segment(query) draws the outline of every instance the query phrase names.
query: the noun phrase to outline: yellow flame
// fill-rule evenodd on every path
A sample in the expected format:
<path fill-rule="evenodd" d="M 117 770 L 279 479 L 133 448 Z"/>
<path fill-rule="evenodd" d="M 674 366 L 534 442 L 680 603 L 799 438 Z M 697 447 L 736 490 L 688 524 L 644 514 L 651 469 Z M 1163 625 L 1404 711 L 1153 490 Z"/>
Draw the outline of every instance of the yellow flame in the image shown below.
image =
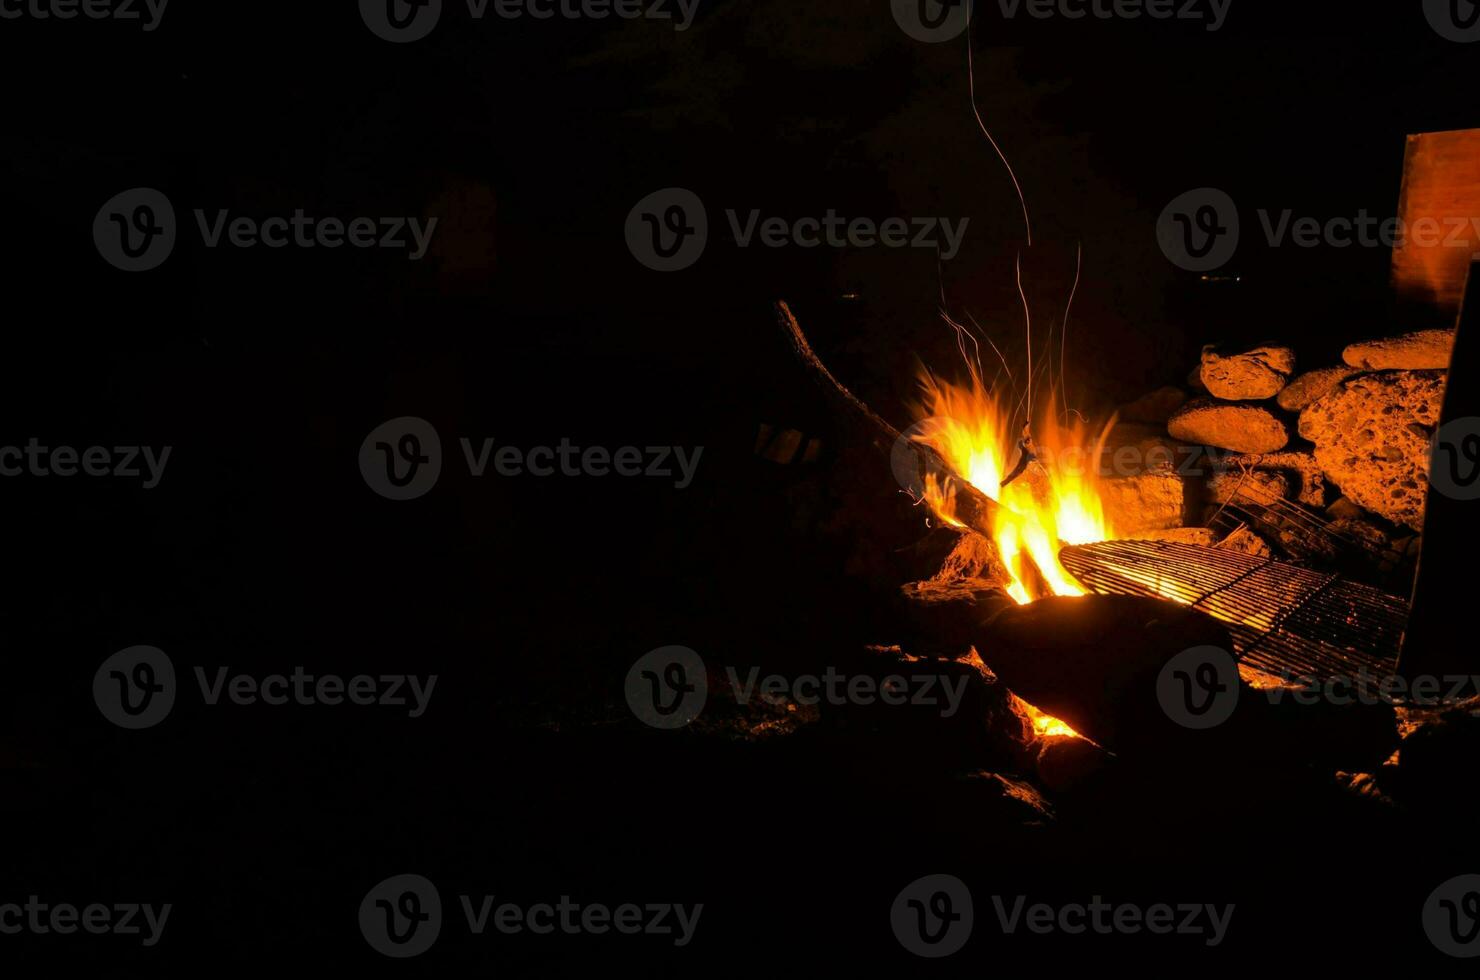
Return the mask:
<path fill-rule="evenodd" d="M 1056 595 L 1080 595 L 1084 592 L 1057 560 L 1059 548 L 1066 544 L 1082 544 L 1108 540 L 1113 536 L 1096 484 L 1094 461 L 1100 448 L 1085 421 L 1061 423 L 1050 408 L 1040 412 L 1031 432 L 1037 461 L 1005 488 L 1002 483 L 1017 458 L 1022 431 L 1013 432 L 1015 407 L 1005 403 L 1001 392 L 986 391 L 974 374 L 970 386 L 958 386 L 926 375 L 922 377 L 923 400 L 918 439 L 938 451 L 955 472 L 1004 508 L 991 532 L 1001 558 L 1012 578 L 1007 590 L 1018 603 L 1028 603 L 1045 589 Z M 953 489 L 927 477 L 925 499 L 939 518 L 957 527 Z M 1032 566 L 1041 574 L 1042 584 L 1037 585 Z"/>

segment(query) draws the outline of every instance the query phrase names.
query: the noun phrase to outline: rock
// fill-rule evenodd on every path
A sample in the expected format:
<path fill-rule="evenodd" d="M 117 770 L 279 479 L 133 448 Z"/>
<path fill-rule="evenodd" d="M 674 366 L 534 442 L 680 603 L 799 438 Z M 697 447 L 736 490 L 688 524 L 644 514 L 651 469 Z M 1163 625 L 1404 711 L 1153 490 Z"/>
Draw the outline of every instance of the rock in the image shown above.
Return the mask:
<path fill-rule="evenodd" d="M 1351 540 L 1376 553 L 1386 553 L 1389 549 L 1389 538 L 1386 532 L 1372 522 L 1359 517 L 1344 517 L 1331 522 L 1328 530 L 1342 537 Z"/>
<path fill-rule="evenodd" d="M 1259 469 L 1279 472 L 1289 476 L 1296 485 L 1295 499 L 1308 506 L 1324 507 L 1327 494 L 1327 487 L 1324 475 L 1312 452 L 1286 451 L 1278 453 L 1261 455 L 1230 455 L 1222 461 L 1229 467 L 1253 466 Z"/>
<path fill-rule="evenodd" d="M 1300 417 L 1299 432 L 1316 445 L 1315 456 L 1323 471 L 1351 501 L 1386 519 L 1421 531 L 1425 504 L 1430 434 L 1438 424 L 1444 388 L 1444 373 L 1436 371 L 1419 372 L 1391 371 L 1358 376 L 1344 383 L 1336 391 L 1306 408 Z"/>
<path fill-rule="evenodd" d="M 1095 466 L 1100 476 L 1133 476 L 1151 472 L 1166 472 L 1176 469 L 1191 451 L 1190 447 L 1175 442 L 1167 437 L 1164 424 L 1157 425 L 1121 422 L 1112 427 L 1105 435 L 1101 453 Z"/>
<path fill-rule="evenodd" d="M 1213 546 L 1217 539 L 1216 532 L 1209 528 L 1195 527 L 1183 527 L 1169 529 L 1149 531 L 1139 536 L 1144 540 L 1166 541 L 1176 543 L 1209 547 Z"/>
<path fill-rule="evenodd" d="M 903 682 L 903 690 L 921 690 L 928 682 L 936 692 L 954 691 L 958 700 L 951 702 L 945 694 L 935 698 L 912 698 L 903 704 L 878 697 L 866 699 L 823 697 L 817 705 L 821 734 L 867 744 L 879 754 L 878 765 L 905 766 L 912 757 L 919 761 L 909 772 L 968 770 L 1020 760 L 1032 750 L 1032 731 L 1024 731 L 1009 691 L 981 662 L 912 656 L 895 647 L 836 653 L 829 663 L 849 679 L 869 677 L 876 692 Z M 764 696 L 757 694 L 751 700 L 762 701 Z"/>
<path fill-rule="evenodd" d="M 1157 677 L 1172 657 L 1192 647 L 1211 645 L 1232 650 L 1225 626 L 1214 619 L 1177 603 L 1151 598 L 1115 595 L 1055 597 L 1005 610 L 984 626 L 978 649 L 987 665 L 1014 693 L 1109 750 L 1152 749 L 1165 739 L 1176 737 L 1178 727 L 1158 705 Z"/>
<path fill-rule="evenodd" d="M 957 657 L 968 653 L 979 621 L 995 612 L 995 607 L 1016 603 L 1003 589 L 1012 580 L 993 542 L 974 532 L 952 529 L 932 533 L 932 539 L 941 533 L 955 538 L 954 544 L 930 578 L 902 585 L 900 591 L 906 619 L 914 628 L 913 653 L 935 656 Z M 932 547 L 940 543 L 932 540 Z"/>
<path fill-rule="evenodd" d="M 1197 399 L 1180 409 L 1168 422 L 1168 432 L 1175 439 L 1244 453 L 1261 454 L 1277 452 L 1289 443 L 1289 431 L 1285 422 L 1266 408 L 1251 405 L 1218 403 L 1207 399 Z"/>
<path fill-rule="evenodd" d="M 1345 366 L 1337 366 L 1314 370 L 1303 374 L 1291 381 L 1278 395 L 1277 401 L 1280 407 L 1288 411 L 1297 412 L 1329 393 L 1341 383 L 1360 373 L 1362 369 Z"/>
<path fill-rule="evenodd" d="M 1186 386 L 1194 392 L 1200 394 L 1206 394 L 1207 390 L 1201 379 L 1201 363 L 1191 369 L 1185 380 Z"/>
<path fill-rule="evenodd" d="M 948 581 L 926 580 L 900 586 L 906 620 L 910 624 L 914 651 L 923 655 L 955 658 L 965 655 L 974 641 L 976 629 L 982 619 L 996 610 L 1017 603 L 1000 587 L 994 583 L 978 579 L 957 579 Z"/>
<path fill-rule="evenodd" d="M 1402 777 L 1399 786 L 1403 802 L 1431 807 L 1431 812 L 1449 810 L 1462 813 L 1472 795 L 1475 760 L 1480 757 L 1480 699 L 1471 699 L 1442 709 L 1429 707 L 1413 713 L 1423 720 L 1400 744 L 1398 769 Z M 1441 699 L 1446 692 L 1441 690 L 1438 695 Z"/>
<path fill-rule="evenodd" d="M 959 580 L 983 580 L 987 583 L 998 585 L 1011 581 L 1011 577 L 1002 563 L 995 545 L 985 537 L 974 532 L 961 531 L 957 542 L 944 559 L 938 572 L 931 577 L 931 581 L 941 583 Z"/>
<path fill-rule="evenodd" d="M 1179 388 L 1168 386 L 1146 394 L 1123 407 L 1119 414 L 1124 421 L 1163 425 L 1171 416 L 1187 399 L 1186 393 Z"/>
<path fill-rule="evenodd" d="M 1350 345 L 1344 350 L 1343 359 L 1350 366 L 1370 371 L 1395 370 L 1448 370 L 1456 332 L 1453 328 L 1421 331 Z"/>
<path fill-rule="evenodd" d="M 1337 540 L 1321 529 L 1312 525 L 1298 524 L 1285 524 L 1277 531 L 1276 538 L 1280 546 L 1290 558 L 1300 561 L 1308 560 L 1326 564 L 1335 563 L 1343 557 Z"/>
<path fill-rule="evenodd" d="M 1364 773 L 1350 773 L 1338 771 L 1334 776 L 1334 783 L 1344 791 L 1361 800 L 1385 807 L 1395 806 L 1393 799 L 1384 792 L 1381 779 L 1382 774 Z M 1390 769 L 1396 767 L 1384 767 Z"/>
<path fill-rule="evenodd" d="M 1292 479 L 1281 471 L 1248 469 L 1225 471 L 1214 475 L 1209 484 L 1210 500 L 1219 506 L 1234 501 L 1244 504 L 1268 506 L 1289 498 L 1293 492 Z"/>
<path fill-rule="evenodd" d="M 1185 526 L 1188 506 L 1187 485 L 1181 477 L 1171 472 L 1153 472 L 1131 476 L 1119 476 L 1100 480 L 1098 486 L 1106 520 L 1113 532 L 1121 537 L 1149 531 Z"/>
<path fill-rule="evenodd" d="M 1344 495 L 1326 508 L 1327 515 L 1333 519 L 1358 518 L 1364 515 L 1366 511 Z"/>
<path fill-rule="evenodd" d="M 957 775 L 958 783 L 972 803 L 970 812 L 977 813 L 979 808 L 1007 820 L 1028 825 L 1040 825 L 1050 823 L 1054 820 L 1053 808 L 1042 794 L 1029 783 L 993 772 L 981 770 Z"/>
<path fill-rule="evenodd" d="M 1262 400 L 1275 396 L 1283 389 L 1294 370 L 1295 362 L 1293 351 L 1286 347 L 1270 346 L 1259 347 L 1247 352 L 1230 356 L 1222 356 L 1212 346 L 1204 348 L 1199 377 L 1209 393 L 1218 398 L 1228 400 Z"/>
<path fill-rule="evenodd" d="M 1273 557 L 1273 549 L 1261 536 L 1246 527 L 1240 527 L 1217 544 L 1218 548 L 1263 558 Z"/>
<path fill-rule="evenodd" d="M 1053 793 L 1063 793 L 1076 789 L 1106 769 L 1110 763 L 1110 758 L 1104 750 L 1087 739 L 1078 737 L 1051 736 L 1041 739 L 1035 768 L 1039 781 Z"/>
<path fill-rule="evenodd" d="M 1223 723 L 1202 729 L 1185 728 L 1170 715 L 1159 680 L 1176 667 L 1171 659 L 1192 648 L 1210 646 L 1232 651 L 1227 626 L 1189 607 L 1157 599 L 1115 595 L 1050 598 L 1006 610 L 984 626 L 978 648 L 996 676 L 1016 694 L 1118 756 L 1117 766 L 1150 766 L 1158 775 L 1175 770 L 1183 791 L 1188 780 L 1223 785 L 1238 772 L 1263 781 L 1280 768 L 1304 772 L 1311 765 L 1364 769 L 1390 756 L 1398 740 L 1392 705 L 1338 704 L 1320 699 L 1313 705 L 1287 698 L 1277 701 L 1257 695 L 1242 678 L 1223 689 L 1232 714 Z"/>

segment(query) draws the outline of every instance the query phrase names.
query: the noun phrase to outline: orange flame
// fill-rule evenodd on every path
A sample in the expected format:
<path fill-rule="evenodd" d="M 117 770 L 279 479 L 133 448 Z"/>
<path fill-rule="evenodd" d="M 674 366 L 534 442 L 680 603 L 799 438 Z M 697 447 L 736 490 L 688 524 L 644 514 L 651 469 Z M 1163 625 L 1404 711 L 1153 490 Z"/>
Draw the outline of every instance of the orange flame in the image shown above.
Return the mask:
<path fill-rule="evenodd" d="M 1088 425 L 1079 419 L 1061 425 L 1051 408 L 1042 412 L 1031 433 L 1037 460 L 1006 487 L 1001 486 L 1018 456 L 1021 431 L 1013 431 L 1018 410 L 1004 402 L 1001 390 L 987 391 L 974 370 L 970 386 L 957 386 L 923 373 L 921 381 L 924 396 L 916 439 L 936 449 L 958 475 L 1005 508 L 991 534 L 1012 580 L 1006 589 L 1019 604 L 1039 597 L 1045 585 L 1054 595 L 1080 595 L 1084 592 L 1057 560 L 1059 548 L 1065 544 L 1086 544 L 1113 538 L 1096 484 L 1095 465 L 1108 427 L 1094 440 Z M 924 497 L 939 519 L 956 526 L 954 488 L 927 477 Z M 1036 583 L 1024 555 L 1029 556 L 1044 580 L 1041 586 Z"/>
<path fill-rule="evenodd" d="M 1019 709 L 1031 722 L 1035 736 L 1039 738 L 1083 738 L 1080 734 L 1062 720 L 1047 714 L 1013 694 L 1013 701 Z"/>

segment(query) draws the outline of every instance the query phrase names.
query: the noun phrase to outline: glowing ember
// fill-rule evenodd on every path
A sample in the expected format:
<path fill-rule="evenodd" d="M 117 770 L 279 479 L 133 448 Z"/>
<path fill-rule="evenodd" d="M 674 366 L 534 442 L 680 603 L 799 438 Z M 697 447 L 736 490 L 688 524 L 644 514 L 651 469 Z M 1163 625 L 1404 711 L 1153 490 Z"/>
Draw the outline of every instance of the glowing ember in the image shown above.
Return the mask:
<path fill-rule="evenodd" d="M 1072 728 L 1061 720 L 1034 710 L 1036 714 L 1033 720 L 1035 734 L 1041 737 L 1069 737 L 1076 738 L 1081 737 Z"/>
<path fill-rule="evenodd" d="M 1063 721 L 1045 713 L 1016 695 L 1012 695 L 1014 706 L 1031 722 L 1035 736 L 1039 738 L 1065 737 L 1070 738 L 1083 738 L 1080 734 Z"/>
<path fill-rule="evenodd" d="M 1093 463 L 1101 448 L 1083 421 L 1061 424 L 1050 407 L 1033 420 L 1032 437 L 1036 460 L 1007 486 L 1002 486 L 1019 454 L 1021 407 L 1005 403 L 1001 389 L 987 391 L 975 371 L 969 388 L 922 376 L 924 399 L 919 412 L 926 420 L 916 427 L 917 439 L 937 450 L 958 474 L 1006 509 L 992 536 L 1012 580 L 1007 590 L 1018 603 L 1025 603 L 1044 594 L 1079 595 L 1084 593 L 1057 560 L 1061 545 L 1093 543 L 1113 538 L 1096 485 Z M 939 519 L 956 526 L 953 488 L 927 479 L 925 498 Z"/>

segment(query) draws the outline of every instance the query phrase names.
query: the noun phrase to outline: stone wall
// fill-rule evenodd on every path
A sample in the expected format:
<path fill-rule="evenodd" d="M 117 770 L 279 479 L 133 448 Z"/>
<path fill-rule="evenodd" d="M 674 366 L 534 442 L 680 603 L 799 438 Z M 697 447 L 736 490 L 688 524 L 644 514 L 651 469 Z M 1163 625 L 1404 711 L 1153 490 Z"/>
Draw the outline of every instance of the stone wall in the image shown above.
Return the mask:
<path fill-rule="evenodd" d="M 1293 349 L 1276 343 L 1236 352 L 1207 347 L 1184 388 L 1161 389 L 1123 408 L 1100 465 L 1107 474 L 1107 512 L 1120 535 L 1158 537 L 1174 523 L 1203 527 L 1235 505 L 1234 512 L 1277 512 L 1288 516 L 1286 532 L 1250 522 L 1250 526 L 1227 533 L 1237 522 L 1217 521 L 1221 546 L 1297 559 L 1329 557 L 1329 538 L 1319 528 L 1399 563 L 1413 559 L 1423 525 L 1430 443 L 1437 426 L 1455 331 L 1431 330 L 1355 344 L 1344 349 L 1343 363 L 1298 371 Z M 1182 484 L 1183 520 L 1172 521 L 1168 506 L 1143 507 L 1148 492 L 1163 505 L 1177 496 L 1166 481 L 1174 475 Z M 1145 459 L 1139 472 L 1127 473 L 1116 459 Z M 1137 447 L 1127 458 L 1110 455 L 1129 446 Z"/>

